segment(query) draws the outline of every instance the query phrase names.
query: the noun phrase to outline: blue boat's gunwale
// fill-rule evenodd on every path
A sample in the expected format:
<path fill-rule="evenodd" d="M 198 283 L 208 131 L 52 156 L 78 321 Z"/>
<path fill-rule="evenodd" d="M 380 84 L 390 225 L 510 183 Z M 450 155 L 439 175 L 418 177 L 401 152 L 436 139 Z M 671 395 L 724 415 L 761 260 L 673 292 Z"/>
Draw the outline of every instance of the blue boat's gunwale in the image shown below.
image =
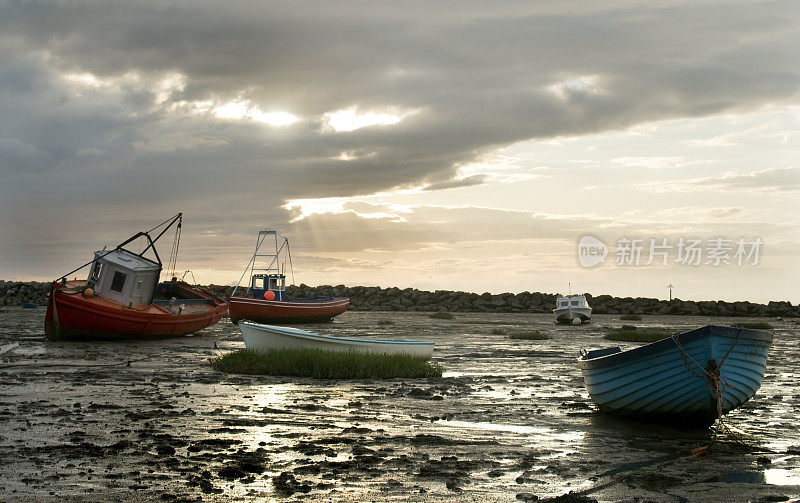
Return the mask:
<path fill-rule="evenodd" d="M 635 362 L 623 365 L 589 369 L 583 369 L 584 379 L 587 386 L 591 386 L 594 393 L 602 393 L 606 390 L 616 390 L 620 388 L 620 381 L 629 380 L 633 383 L 638 381 L 642 374 L 646 376 L 658 374 L 661 381 L 671 377 L 677 372 L 686 372 L 686 364 L 678 358 L 664 358 L 664 354 L 653 353 L 642 357 Z M 729 356 L 721 371 L 724 376 L 745 375 L 754 380 L 750 375 L 755 371 L 762 376 L 766 369 L 766 355 L 753 350 L 748 351 L 752 345 L 762 346 L 761 341 L 746 340 L 740 341 Z M 707 351 L 704 341 L 698 341 L 682 345 L 687 355 L 696 361 L 705 362 Z M 698 374 L 704 370 L 691 361 L 690 366 Z M 673 344 L 673 350 L 678 351 Z"/>
<path fill-rule="evenodd" d="M 350 343 L 368 343 L 392 345 L 428 345 L 433 346 L 433 343 L 424 341 L 394 340 L 366 339 L 340 337 L 316 334 L 293 328 L 261 324 L 245 321 L 239 322 L 257 327 L 262 328 L 279 333 L 295 335 L 314 340 L 325 340 Z"/>
<path fill-rule="evenodd" d="M 579 367 L 584 370 L 591 370 L 611 366 L 620 365 L 638 360 L 646 355 L 659 353 L 676 347 L 674 340 L 670 337 L 640 347 L 592 359 L 578 359 Z M 757 340 L 772 343 L 774 338 L 771 333 L 759 330 L 745 329 L 710 325 L 687 332 L 677 336 L 681 344 L 684 345 L 708 335 L 712 335 L 724 337 Z"/>

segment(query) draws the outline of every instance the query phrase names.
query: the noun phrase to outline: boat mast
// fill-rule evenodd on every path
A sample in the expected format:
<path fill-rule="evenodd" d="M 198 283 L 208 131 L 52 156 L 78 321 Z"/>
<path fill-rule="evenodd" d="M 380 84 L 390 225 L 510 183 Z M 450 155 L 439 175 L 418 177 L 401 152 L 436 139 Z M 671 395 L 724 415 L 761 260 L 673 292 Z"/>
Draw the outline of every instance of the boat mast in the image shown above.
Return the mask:
<path fill-rule="evenodd" d="M 277 231 L 266 229 L 258 232 L 256 246 L 253 254 L 231 295 L 232 296 L 236 293 L 244 277 L 249 274 L 251 281 L 254 274 L 261 273 L 269 275 L 271 273 L 278 274 L 282 274 L 279 261 L 282 253 L 289 253 L 289 243 L 288 238 L 277 234 Z M 272 236 L 274 244 L 274 253 L 259 253 L 268 236 Z M 263 263 L 267 264 L 266 267 L 257 267 L 258 258 L 263 258 Z M 248 285 L 248 289 L 252 285 Z"/>
<path fill-rule="evenodd" d="M 155 242 L 170 228 L 178 221 L 179 229 L 182 221 L 182 213 L 179 213 L 151 229 L 147 231 L 141 231 L 119 244 L 114 248 L 73 270 L 59 277 L 63 282 L 70 275 L 92 264 L 97 260 L 106 256 L 117 250 L 122 250 L 124 246 L 141 237 L 145 237 L 148 242 L 148 246 L 139 254 L 126 250 L 128 252 L 143 258 L 145 254 L 151 247 L 156 258 L 156 262 L 160 269 L 163 265 L 155 247 Z M 151 238 L 150 233 L 168 223 L 168 225 L 157 235 L 155 239 Z"/>
<path fill-rule="evenodd" d="M 158 259 L 160 265 L 161 263 L 154 245 L 157 240 L 176 222 L 178 222 L 178 229 L 180 229 L 182 224 L 182 213 L 179 213 L 173 217 L 169 223 L 156 237 L 157 238 L 151 240 L 148 234 L 162 225 L 168 221 L 166 221 L 159 225 L 148 231 L 143 233 L 138 233 L 144 235 L 148 237 L 149 244 L 142 252 L 138 254 L 141 258 L 146 253 L 148 249 L 152 248 Z M 124 244 L 133 240 L 133 237 Z M 121 245 L 116 248 L 119 248 L 124 245 Z"/>

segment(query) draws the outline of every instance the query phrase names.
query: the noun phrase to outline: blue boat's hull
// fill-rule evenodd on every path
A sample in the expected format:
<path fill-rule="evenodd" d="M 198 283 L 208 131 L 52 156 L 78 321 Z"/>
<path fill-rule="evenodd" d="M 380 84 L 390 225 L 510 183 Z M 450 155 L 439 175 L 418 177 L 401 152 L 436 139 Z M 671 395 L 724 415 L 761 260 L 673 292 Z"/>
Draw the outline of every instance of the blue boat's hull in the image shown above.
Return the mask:
<path fill-rule="evenodd" d="M 768 332 L 716 326 L 707 326 L 680 335 L 627 351 L 595 356 L 590 353 L 579 360 L 586 387 L 592 399 L 602 411 L 634 418 L 666 422 L 679 426 L 711 425 L 719 416 L 736 408 L 751 398 L 759 388 L 765 372 L 767 353 L 774 337 Z"/>

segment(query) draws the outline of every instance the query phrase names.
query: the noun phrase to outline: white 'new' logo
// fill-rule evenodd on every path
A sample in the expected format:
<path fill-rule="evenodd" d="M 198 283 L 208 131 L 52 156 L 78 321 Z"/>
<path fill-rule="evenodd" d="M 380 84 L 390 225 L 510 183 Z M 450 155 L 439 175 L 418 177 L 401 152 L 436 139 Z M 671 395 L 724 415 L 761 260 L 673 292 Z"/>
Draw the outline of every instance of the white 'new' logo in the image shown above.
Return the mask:
<path fill-rule="evenodd" d="M 608 249 L 604 243 L 598 239 L 589 235 L 585 235 L 580 238 L 578 245 L 578 259 L 581 266 L 589 268 L 597 265 L 605 261 L 605 259 L 608 254 Z"/>

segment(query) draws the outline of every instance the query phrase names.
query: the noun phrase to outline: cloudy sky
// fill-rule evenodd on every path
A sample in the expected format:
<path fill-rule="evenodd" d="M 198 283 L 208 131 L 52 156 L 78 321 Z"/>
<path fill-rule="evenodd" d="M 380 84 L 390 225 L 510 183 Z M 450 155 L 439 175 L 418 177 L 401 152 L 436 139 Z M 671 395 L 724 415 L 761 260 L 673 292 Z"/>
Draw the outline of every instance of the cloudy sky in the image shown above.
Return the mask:
<path fill-rule="evenodd" d="M 513 2 L 316 2 L 5 2 L 0 4 L 0 279 L 53 279 L 89 259 L 91 250 L 111 245 L 180 211 L 185 215 L 179 268 L 193 270 L 200 283 L 236 281 L 249 258 L 258 228 L 275 228 L 291 238 L 296 282 L 496 291 L 575 291 L 666 298 L 670 282 L 679 298 L 800 302 L 800 9 L 796 2 L 613 1 Z M 589 234 L 609 247 L 605 262 L 590 268 L 580 266 L 577 242 Z M 680 263 L 678 242 L 699 239 L 700 265 Z M 625 239 L 642 239 L 641 263 L 621 264 Z M 648 264 L 651 239 L 669 251 Z M 727 256 L 729 264 L 706 263 L 714 254 Z M 739 239 L 750 256 L 736 255 Z"/>

